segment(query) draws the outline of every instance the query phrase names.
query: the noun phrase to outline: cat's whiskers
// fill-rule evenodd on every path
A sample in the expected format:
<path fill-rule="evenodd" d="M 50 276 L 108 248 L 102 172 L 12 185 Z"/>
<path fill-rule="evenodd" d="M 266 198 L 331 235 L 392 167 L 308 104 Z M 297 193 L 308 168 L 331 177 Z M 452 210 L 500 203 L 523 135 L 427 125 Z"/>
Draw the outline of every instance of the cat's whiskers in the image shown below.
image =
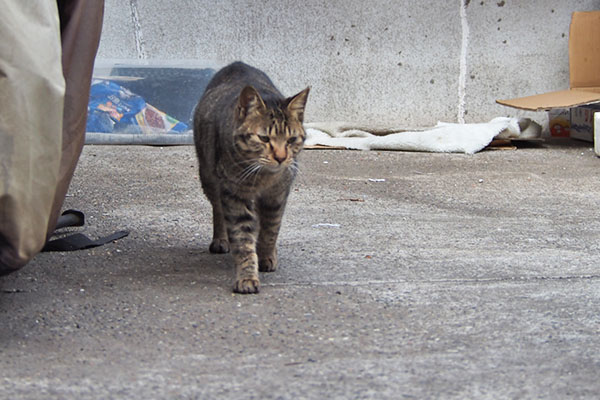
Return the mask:
<path fill-rule="evenodd" d="M 271 164 L 273 162 L 266 157 L 263 156 L 259 158 L 259 163 L 260 163 L 267 166 Z"/>
<path fill-rule="evenodd" d="M 235 160 L 229 160 L 231 161 L 233 165 L 242 169 L 241 175 L 246 169 L 250 168 L 259 163 L 259 158 L 249 158 L 251 159 L 242 158 L 242 156 L 240 153 L 236 152 L 240 157 L 239 159 Z"/>
<path fill-rule="evenodd" d="M 295 162 L 291 162 L 287 167 L 288 171 L 293 175 L 291 176 L 297 176 L 300 172 L 301 171 L 297 163 Z"/>
<path fill-rule="evenodd" d="M 256 180 L 256 178 L 262 168 L 262 165 L 261 165 L 255 161 L 254 162 L 243 169 L 238 178 L 238 183 L 239 183 L 243 182 L 249 178 L 253 175 L 254 175 L 254 183 Z"/>

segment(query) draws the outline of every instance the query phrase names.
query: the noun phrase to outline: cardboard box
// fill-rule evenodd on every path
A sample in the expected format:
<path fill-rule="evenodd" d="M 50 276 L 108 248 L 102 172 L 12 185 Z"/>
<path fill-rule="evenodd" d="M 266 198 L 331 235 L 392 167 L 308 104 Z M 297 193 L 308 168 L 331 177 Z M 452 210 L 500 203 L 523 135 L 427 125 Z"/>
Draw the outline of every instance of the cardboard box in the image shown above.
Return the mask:
<path fill-rule="evenodd" d="M 600 115 L 600 104 L 595 104 L 593 105 L 576 107 L 570 110 L 570 136 L 577 139 L 594 142 L 594 114 L 599 113 Z"/>
<path fill-rule="evenodd" d="M 570 137 L 587 141 L 594 142 L 594 115 L 598 113 L 600 119 L 600 104 L 591 104 L 593 105 L 582 106 L 566 109 L 552 109 L 548 111 L 550 137 L 559 138 L 566 138 Z"/>
<path fill-rule="evenodd" d="M 570 81 L 569 89 L 513 99 L 503 100 L 497 100 L 497 103 L 511 107 L 532 111 L 540 111 L 556 109 L 567 109 L 591 104 L 600 103 L 600 11 L 592 11 L 588 12 L 573 12 L 569 35 L 569 63 Z"/>
<path fill-rule="evenodd" d="M 553 109 L 548 111 L 549 127 L 549 132 L 551 137 L 564 138 L 570 137 L 570 109 Z"/>

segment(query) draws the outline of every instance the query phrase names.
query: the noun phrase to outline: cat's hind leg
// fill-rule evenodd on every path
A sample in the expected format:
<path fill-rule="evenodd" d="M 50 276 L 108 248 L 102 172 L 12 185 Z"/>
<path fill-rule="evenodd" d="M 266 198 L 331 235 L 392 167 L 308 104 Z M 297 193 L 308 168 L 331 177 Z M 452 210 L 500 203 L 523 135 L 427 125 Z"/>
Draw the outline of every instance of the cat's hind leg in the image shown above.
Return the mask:
<path fill-rule="evenodd" d="M 212 181 L 211 178 L 203 175 L 201 169 L 201 178 L 203 190 L 206 196 L 209 200 L 212 206 L 213 220 L 213 238 L 208 250 L 212 253 L 228 253 L 230 249 L 227 230 L 224 217 L 220 193 L 220 190 L 217 184 Z"/>
<path fill-rule="evenodd" d="M 228 253 L 230 250 L 230 246 L 228 238 L 227 230 L 220 200 L 213 205 L 213 238 L 208 250 L 212 253 Z"/>

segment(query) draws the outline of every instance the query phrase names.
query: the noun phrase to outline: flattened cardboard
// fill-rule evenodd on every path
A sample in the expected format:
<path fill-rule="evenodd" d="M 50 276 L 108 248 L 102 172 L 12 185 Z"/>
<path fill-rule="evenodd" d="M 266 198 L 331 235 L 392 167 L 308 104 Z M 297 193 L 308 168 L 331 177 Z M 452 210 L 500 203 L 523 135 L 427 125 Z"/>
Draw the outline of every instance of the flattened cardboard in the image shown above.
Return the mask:
<path fill-rule="evenodd" d="M 497 103 L 511 107 L 525 110 L 536 111 L 542 111 L 557 108 L 568 108 L 600 102 L 600 93 L 591 92 L 574 89 L 566 90 L 546 93 L 542 94 L 507 100 L 497 100 Z"/>
<path fill-rule="evenodd" d="M 533 111 L 549 110 L 555 108 L 567 108 L 596 103 L 600 102 L 600 11 L 593 11 L 589 12 L 574 12 L 571 21 L 569 41 L 570 89 L 513 99 L 497 100 L 497 103 L 516 108 Z"/>

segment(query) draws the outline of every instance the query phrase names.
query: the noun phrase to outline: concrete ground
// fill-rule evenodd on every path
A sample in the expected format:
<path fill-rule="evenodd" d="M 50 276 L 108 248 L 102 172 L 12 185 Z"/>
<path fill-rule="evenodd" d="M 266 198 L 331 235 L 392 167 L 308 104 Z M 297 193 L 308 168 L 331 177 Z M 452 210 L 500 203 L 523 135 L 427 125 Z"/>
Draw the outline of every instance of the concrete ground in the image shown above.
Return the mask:
<path fill-rule="evenodd" d="M 86 212 L 88 219 L 83 232 L 94 238 L 125 228 L 131 231 L 128 237 L 96 249 L 67 253 L 43 253 L 18 273 L 0 279 L 0 398 L 13 399 L 338 399 L 597 398 L 600 388 L 600 223 L 600 161 L 584 143 L 562 142 L 511 151 L 486 151 L 473 155 L 390 152 L 304 151 L 301 172 L 293 190 L 279 243 L 281 270 L 263 275 L 260 295 L 234 295 L 231 291 L 233 272 L 229 255 L 209 255 L 210 209 L 200 190 L 193 147 L 86 146 L 65 205 Z"/>

